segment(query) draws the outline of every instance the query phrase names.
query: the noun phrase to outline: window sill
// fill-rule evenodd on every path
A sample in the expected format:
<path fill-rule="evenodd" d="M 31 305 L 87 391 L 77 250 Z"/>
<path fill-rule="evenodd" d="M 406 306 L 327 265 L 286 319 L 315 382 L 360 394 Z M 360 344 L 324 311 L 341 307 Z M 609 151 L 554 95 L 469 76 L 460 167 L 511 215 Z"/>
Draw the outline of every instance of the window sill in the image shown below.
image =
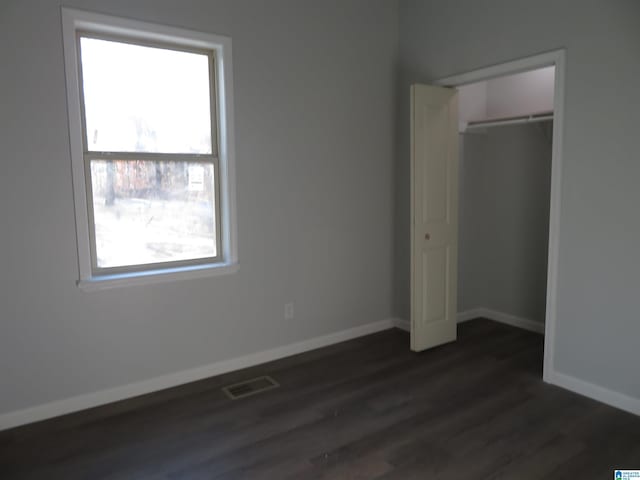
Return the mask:
<path fill-rule="evenodd" d="M 146 285 L 201 278 L 213 277 L 228 274 L 236 273 L 239 269 L 239 263 L 209 264 L 186 267 L 172 268 L 145 271 L 141 272 L 118 274 L 96 276 L 86 279 L 82 279 L 77 282 L 78 287 L 84 291 L 96 291 L 122 287 Z"/>

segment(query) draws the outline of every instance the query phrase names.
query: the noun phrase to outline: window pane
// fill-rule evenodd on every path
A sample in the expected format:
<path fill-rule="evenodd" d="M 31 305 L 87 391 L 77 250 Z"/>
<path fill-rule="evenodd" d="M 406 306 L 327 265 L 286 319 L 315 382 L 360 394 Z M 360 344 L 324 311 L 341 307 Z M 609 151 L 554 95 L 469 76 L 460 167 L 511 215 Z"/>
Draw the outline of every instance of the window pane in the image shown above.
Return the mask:
<path fill-rule="evenodd" d="M 117 160 L 113 161 L 91 160 L 91 172 L 97 267 L 105 268 L 215 257 L 217 253 L 216 240 L 214 169 L 211 163 L 179 162 L 166 162 Z"/>
<path fill-rule="evenodd" d="M 94 151 L 187 153 L 212 154 L 210 99 L 209 57 L 205 55 L 82 37 L 81 42 L 81 52 L 87 143 L 87 150 Z"/>

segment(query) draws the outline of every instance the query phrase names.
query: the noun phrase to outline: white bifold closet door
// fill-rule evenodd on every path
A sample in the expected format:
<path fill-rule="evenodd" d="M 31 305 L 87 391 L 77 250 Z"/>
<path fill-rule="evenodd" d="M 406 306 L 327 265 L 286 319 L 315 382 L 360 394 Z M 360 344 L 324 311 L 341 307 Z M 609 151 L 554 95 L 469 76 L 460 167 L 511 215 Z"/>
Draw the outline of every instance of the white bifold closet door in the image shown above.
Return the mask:
<path fill-rule="evenodd" d="M 457 265 L 458 207 L 458 116 L 457 93 L 455 89 L 423 85 L 412 85 L 411 93 L 411 350 L 419 351 L 456 340 Z"/>

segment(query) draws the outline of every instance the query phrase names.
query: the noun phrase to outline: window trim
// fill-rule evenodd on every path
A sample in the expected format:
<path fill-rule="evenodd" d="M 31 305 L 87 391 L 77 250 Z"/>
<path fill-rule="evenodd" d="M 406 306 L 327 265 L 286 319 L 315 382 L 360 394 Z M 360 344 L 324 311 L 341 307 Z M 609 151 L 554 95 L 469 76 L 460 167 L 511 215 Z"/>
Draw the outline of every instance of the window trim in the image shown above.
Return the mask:
<path fill-rule="evenodd" d="M 227 37 L 62 7 L 62 18 L 67 97 L 78 254 L 79 287 L 85 290 L 92 290 L 214 276 L 238 271 L 233 116 L 233 96 L 231 39 Z M 191 161 L 202 161 L 213 164 L 218 180 L 216 185 L 219 258 L 149 265 L 148 269 L 131 271 L 126 268 L 99 269 L 94 265 L 89 198 L 90 190 L 87 161 L 88 157 L 104 157 L 110 153 L 85 151 L 84 124 L 81 96 L 79 44 L 80 35 L 127 40 L 138 44 L 211 53 L 212 90 L 212 155 L 185 155 Z M 163 154 L 116 152 L 123 159 L 149 157 L 160 159 Z M 174 159 L 183 154 L 170 154 Z"/>

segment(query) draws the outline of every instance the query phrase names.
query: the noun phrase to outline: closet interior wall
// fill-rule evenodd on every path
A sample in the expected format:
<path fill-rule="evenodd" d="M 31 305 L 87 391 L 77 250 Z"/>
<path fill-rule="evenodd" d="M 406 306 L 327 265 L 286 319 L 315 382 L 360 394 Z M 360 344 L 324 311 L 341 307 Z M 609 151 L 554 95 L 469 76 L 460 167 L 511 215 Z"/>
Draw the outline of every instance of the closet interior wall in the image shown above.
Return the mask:
<path fill-rule="evenodd" d="M 459 260 L 458 311 L 462 312 L 477 308 L 484 308 L 528 320 L 544 323 L 545 313 L 551 164 L 551 121 L 537 123 L 490 127 L 481 132 L 460 133 L 460 171 Z"/>

